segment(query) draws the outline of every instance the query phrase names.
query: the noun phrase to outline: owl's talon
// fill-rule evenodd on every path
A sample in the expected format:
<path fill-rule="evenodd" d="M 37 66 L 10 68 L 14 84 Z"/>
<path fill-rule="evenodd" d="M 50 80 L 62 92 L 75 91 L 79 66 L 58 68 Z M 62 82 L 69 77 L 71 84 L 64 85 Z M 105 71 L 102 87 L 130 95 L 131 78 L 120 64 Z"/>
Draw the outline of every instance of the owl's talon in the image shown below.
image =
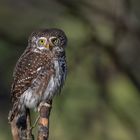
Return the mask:
<path fill-rule="evenodd" d="M 38 112 L 40 112 L 42 106 L 44 106 L 48 108 L 49 107 L 50 109 L 51 105 L 51 104 L 45 102 L 41 102 L 38 107 Z"/>

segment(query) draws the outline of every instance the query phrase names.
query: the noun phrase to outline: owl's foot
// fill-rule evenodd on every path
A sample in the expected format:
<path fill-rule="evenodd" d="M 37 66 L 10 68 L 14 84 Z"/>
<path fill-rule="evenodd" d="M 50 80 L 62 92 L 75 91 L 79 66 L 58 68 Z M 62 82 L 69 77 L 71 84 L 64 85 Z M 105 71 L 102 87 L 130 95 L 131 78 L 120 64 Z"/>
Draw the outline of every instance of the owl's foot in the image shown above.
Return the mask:
<path fill-rule="evenodd" d="M 52 105 L 46 102 L 41 102 L 38 107 L 38 112 L 40 112 L 41 108 L 44 106 L 48 108 L 52 107 L 50 106 Z"/>

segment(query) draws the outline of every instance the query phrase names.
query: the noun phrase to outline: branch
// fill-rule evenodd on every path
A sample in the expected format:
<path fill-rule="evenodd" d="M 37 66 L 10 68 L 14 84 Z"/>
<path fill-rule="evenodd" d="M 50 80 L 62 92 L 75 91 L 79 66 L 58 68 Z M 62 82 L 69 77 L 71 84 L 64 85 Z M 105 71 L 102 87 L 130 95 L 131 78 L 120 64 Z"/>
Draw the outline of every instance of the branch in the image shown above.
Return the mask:
<path fill-rule="evenodd" d="M 42 103 L 40 106 L 40 111 L 39 112 L 40 116 L 38 124 L 38 135 L 37 140 L 48 140 L 49 134 L 49 118 L 51 109 L 52 101 L 48 101 L 50 102 Z"/>

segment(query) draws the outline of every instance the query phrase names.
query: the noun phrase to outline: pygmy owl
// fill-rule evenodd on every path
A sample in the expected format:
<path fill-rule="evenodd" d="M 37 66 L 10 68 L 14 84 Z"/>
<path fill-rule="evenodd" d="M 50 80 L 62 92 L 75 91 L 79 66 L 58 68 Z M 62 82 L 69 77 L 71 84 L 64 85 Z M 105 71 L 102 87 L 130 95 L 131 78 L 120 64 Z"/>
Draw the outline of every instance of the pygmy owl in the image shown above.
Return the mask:
<path fill-rule="evenodd" d="M 65 49 L 67 43 L 67 39 L 65 34 L 62 30 L 58 29 L 44 29 L 46 30 L 41 30 L 33 32 L 29 38 L 28 43 L 28 45 L 26 49 L 19 59 L 14 70 L 13 77 L 13 82 L 11 92 L 13 107 L 10 114 L 9 118 L 10 122 L 16 116 L 24 114 L 24 113 L 28 107 L 28 109 L 33 108 L 37 108 L 41 102 L 48 100 L 52 100 L 54 96 L 55 95 L 60 92 L 61 89 L 64 83 L 66 76 L 67 68 L 66 64 Z"/>

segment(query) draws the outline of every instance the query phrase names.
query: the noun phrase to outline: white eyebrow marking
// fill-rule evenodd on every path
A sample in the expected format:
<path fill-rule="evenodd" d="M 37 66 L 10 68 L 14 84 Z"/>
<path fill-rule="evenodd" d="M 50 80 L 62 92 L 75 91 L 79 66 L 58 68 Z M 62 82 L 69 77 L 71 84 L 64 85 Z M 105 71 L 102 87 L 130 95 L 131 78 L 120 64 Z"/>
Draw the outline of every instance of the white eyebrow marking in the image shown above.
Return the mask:
<path fill-rule="evenodd" d="M 32 42 L 36 41 L 36 37 L 33 36 L 32 38 Z"/>
<path fill-rule="evenodd" d="M 42 39 L 47 40 L 45 37 L 40 37 L 37 39 Z"/>

